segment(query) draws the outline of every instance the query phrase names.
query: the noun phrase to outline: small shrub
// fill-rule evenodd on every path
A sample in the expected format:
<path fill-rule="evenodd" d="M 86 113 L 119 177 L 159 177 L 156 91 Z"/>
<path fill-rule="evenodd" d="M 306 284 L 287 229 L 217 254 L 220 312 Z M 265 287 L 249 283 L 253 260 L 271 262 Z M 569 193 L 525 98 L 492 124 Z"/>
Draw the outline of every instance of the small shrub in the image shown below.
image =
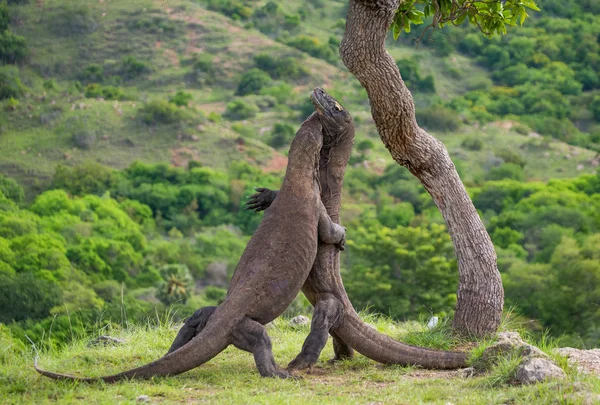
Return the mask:
<path fill-rule="evenodd" d="M 191 94 L 180 90 L 175 95 L 169 99 L 169 102 L 174 104 L 178 106 L 187 106 L 191 102 L 193 98 Z"/>
<path fill-rule="evenodd" d="M 318 38 L 310 36 L 305 35 L 301 35 L 290 39 L 286 44 L 305 52 L 314 57 L 318 58 L 323 59 L 331 63 L 335 61 L 336 55 L 332 47 L 328 44 L 322 44 Z"/>
<path fill-rule="evenodd" d="M 5 104 L 5 110 L 11 111 L 15 111 L 18 107 L 20 103 L 19 100 L 16 99 L 12 97 L 8 99 Z"/>
<path fill-rule="evenodd" d="M 497 167 L 491 169 L 486 175 L 486 180 L 494 180 L 511 179 L 519 181 L 524 181 L 524 175 L 523 168 L 517 164 L 511 163 L 505 163 Z"/>
<path fill-rule="evenodd" d="M 272 81 L 268 74 L 257 68 L 253 68 L 243 74 L 239 83 L 236 91 L 236 95 L 241 96 L 252 94 L 258 94 L 262 88 L 268 85 Z"/>
<path fill-rule="evenodd" d="M 420 125 L 430 130 L 448 132 L 456 131 L 461 126 L 461 122 L 454 111 L 442 106 L 433 106 L 423 109 L 417 109 L 416 116 Z"/>
<path fill-rule="evenodd" d="M 236 132 L 241 135 L 245 138 L 251 138 L 255 136 L 256 135 L 256 131 L 250 126 L 245 125 L 241 123 L 237 123 L 232 125 L 232 129 Z"/>
<path fill-rule="evenodd" d="M 159 283 L 157 286 L 157 298 L 166 305 L 170 305 L 176 303 L 180 303 L 184 304 L 191 295 L 194 287 L 194 281 L 187 266 L 178 264 L 171 264 L 163 266 L 160 273 L 163 279 Z"/>
<path fill-rule="evenodd" d="M 1 1 L 0 6 L 0 32 L 2 32 L 8 29 L 10 21 L 10 17 L 8 8 L 7 3 Z"/>
<path fill-rule="evenodd" d="M 9 199 L 18 204 L 22 203 L 24 200 L 24 192 L 22 187 L 14 180 L 0 173 L 0 193 Z"/>
<path fill-rule="evenodd" d="M 127 80 L 133 79 L 143 74 L 151 72 L 151 68 L 144 62 L 139 60 L 135 57 L 130 55 L 123 58 L 120 72 L 123 77 Z"/>
<path fill-rule="evenodd" d="M 507 149 L 503 149 L 503 150 L 498 151 L 494 154 L 499 157 L 506 163 L 510 163 L 515 164 L 521 167 L 525 166 L 527 162 L 520 154 L 513 152 Z"/>
<path fill-rule="evenodd" d="M 417 91 L 427 93 L 435 93 L 435 82 L 433 76 L 429 75 L 423 78 L 420 73 L 420 69 L 418 63 L 412 59 L 403 59 L 401 60 L 397 60 L 396 63 L 399 69 L 403 79 L 408 87 L 413 91 Z"/>
<path fill-rule="evenodd" d="M 92 64 L 87 66 L 81 74 L 81 80 L 87 83 L 102 83 L 104 80 L 104 66 L 97 64 Z"/>
<path fill-rule="evenodd" d="M 146 103 L 139 111 L 140 118 L 147 124 L 166 124 L 178 122 L 184 118 L 184 114 L 182 110 L 174 104 L 163 100 L 154 100 Z"/>
<path fill-rule="evenodd" d="M 274 79 L 286 79 L 295 80 L 310 76 L 309 71 L 302 65 L 300 60 L 296 58 L 288 56 L 289 57 L 278 58 L 266 53 L 258 54 L 254 59 L 257 67 L 266 72 Z"/>
<path fill-rule="evenodd" d="M 214 286 L 207 286 L 204 290 L 204 294 L 207 300 L 211 301 L 217 305 L 219 305 L 225 299 L 227 292 L 227 290 L 223 288 Z"/>
<path fill-rule="evenodd" d="M 222 118 L 222 116 L 218 113 L 213 111 L 208 114 L 208 120 L 214 123 L 218 123 L 221 122 Z"/>
<path fill-rule="evenodd" d="M 295 134 L 295 128 L 291 124 L 278 122 L 274 126 L 273 130 L 271 132 L 268 144 L 274 148 L 278 148 L 288 146 L 293 138 Z"/>
<path fill-rule="evenodd" d="M 89 130 L 81 130 L 81 131 L 74 133 L 72 139 L 73 143 L 76 147 L 80 149 L 87 150 L 91 149 L 95 144 L 97 139 L 95 133 Z"/>
<path fill-rule="evenodd" d="M 85 96 L 88 98 L 103 98 L 107 100 L 125 100 L 126 98 L 125 94 L 120 88 L 112 86 L 103 86 L 93 83 L 86 86 L 85 91 Z"/>
<path fill-rule="evenodd" d="M 56 13 L 51 20 L 51 28 L 56 34 L 64 36 L 69 36 L 86 35 L 93 32 L 97 29 L 98 25 L 97 21 L 93 17 L 91 11 L 87 4 L 79 4 L 75 3 L 58 7 Z"/>
<path fill-rule="evenodd" d="M 0 100 L 8 99 L 11 98 L 18 99 L 27 89 L 22 83 L 19 76 L 19 71 L 16 67 L 12 66 L 5 66 L 0 68 Z"/>
<path fill-rule="evenodd" d="M 208 9 L 212 10 L 217 11 L 230 17 L 235 20 L 247 20 L 252 16 L 253 12 L 252 8 L 245 5 L 245 2 L 238 0 L 208 0 L 207 5 Z"/>
<path fill-rule="evenodd" d="M 192 77 L 195 82 L 200 86 L 209 85 L 214 83 L 216 75 L 216 68 L 214 67 L 212 54 L 205 53 L 195 55 L 192 64 Z"/>
<path fill-rule="evenodd" d="M 13 64 L 23 60 L 27 54 L 27 46 L 26 39 L 22 36 L 13 34 L 10 30 L 5 30 L 3 33 L 0 29 L 0 60 L 4 62 Z"/>
<path fill-rule="evenodd" d="M 227 104 L 226 110 L 223 116 L 232 120 L 240 120 L 247 119 L 255 117 L 260 110 L 255 104 L 244 101 L 244 100 L 239 99 L 231 102 Z"/>
<path fill-rule="evenodd" d="M 369 139 L 364 139 L 357 144 L 357 150 L 361 152 L 364 152 L 368 150 L 371 150 L 374 146 L 375 145 L 373 141 Z"/>
<path fill-rule="evenodd" d="M 462 147 L 468 150 L 474 151 L 478 151 L 482 149 L 483 147 L 483 142 L 480 137 L 473 136 L 471 137 L 465 138 L 461 143 Z"/>
<path fill-rule="evenodd" d="M 48 91 L 54 91 L 59 89 L 59 88 L 55 80 L 56 79 L 51 79 L 44 81 L 43 86 L 44 89 Z"/>

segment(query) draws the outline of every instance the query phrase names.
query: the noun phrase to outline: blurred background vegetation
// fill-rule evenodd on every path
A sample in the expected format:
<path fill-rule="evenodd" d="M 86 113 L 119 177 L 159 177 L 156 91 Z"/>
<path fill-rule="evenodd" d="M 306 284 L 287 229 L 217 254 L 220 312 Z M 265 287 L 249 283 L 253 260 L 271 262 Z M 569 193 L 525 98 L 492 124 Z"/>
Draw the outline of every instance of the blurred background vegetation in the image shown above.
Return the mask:
<path fill-rule="evenodd" d="M 343 1 L 312 0 L 299 4 L 281 1 L 220 0 L 43 1 L 5 0 L 0 3 L 0 320 L 14 339 L 57 345 L 109 325 L 159 320 L 164 312 L 181 319 L 199 307 L 223 300 L 229 278 L 261 215 L 243 211 L 244 200 L 256 186 L 278 188 L 283 176 L 288 145 L 301 121 L 313 110 L 307 94 L 314 86 L 324 86 L 354 114 L 358 136 L 345 181 L 342 217 L 348 233 L 348 248 L 342 255 L 342 275 L 353 305 L 404 320 L 433 315 L 450 317 L 456 300 L 457 267 L 452 245 L 436 207 L 415 177 L 392 161 L 374 129 L 366 94 L 337 57 L 347 4 Z M 426 32 L 418 48 L 413 43 L 421 34 L 420 27 L 387 44 L 415 98 L 419 123 L 444 141 L 493 239 L 506 291 L 506 302 L 534 334 L 546 329 L 572 346 L 591 347 L 600 345 L 600 92 L 600 4 L 595 1 L 538 0 L 542 10 L 506 36 L 487 38 L 468 26 Z M 311 310 L 300 296 L 289 310 L 289 315 Z"/>

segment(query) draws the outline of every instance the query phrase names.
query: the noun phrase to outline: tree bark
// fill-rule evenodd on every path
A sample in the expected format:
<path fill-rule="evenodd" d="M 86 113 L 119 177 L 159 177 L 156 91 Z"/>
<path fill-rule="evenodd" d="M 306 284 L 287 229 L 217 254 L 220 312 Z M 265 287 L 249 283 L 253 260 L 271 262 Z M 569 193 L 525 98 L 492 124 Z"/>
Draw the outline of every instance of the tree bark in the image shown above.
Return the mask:
<path fill-rule="evenodd" d="M 500 322 L 504 297 L 502 284 L 496 261 L 496 254 L 489 236 L 461 181 L 444 145 L 420 127 L 416 122 L 413 98 L 403 81 L 394 60 L 385 50 L 385 40 L 394 15 L 399 5 L 398 0 L 350 0 L 345 33 L 340 46 L 340 53 L 345 65 L 358 79 L 367 92 L 370 100 L 372 115 L 383 142 L 396 162 L 408 168 L 421 182 L 432 197 L 443 216 L 454 245 L 459 267 L 459 283 L 453 328 L 459 332 L 481 336 L 495 332 Z"/>

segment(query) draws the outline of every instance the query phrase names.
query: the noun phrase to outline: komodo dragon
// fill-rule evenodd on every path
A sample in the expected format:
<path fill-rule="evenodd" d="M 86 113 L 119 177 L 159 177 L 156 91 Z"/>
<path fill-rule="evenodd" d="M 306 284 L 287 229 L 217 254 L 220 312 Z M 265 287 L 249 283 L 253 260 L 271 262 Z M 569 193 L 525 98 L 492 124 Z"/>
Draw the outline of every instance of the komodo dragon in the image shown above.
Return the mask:
<path fill-rule="evenodd" d="M 343 247 L 345 232 L 344 228 L 332 222 L 320 200 L 320 188 L 318 174 L 318 163 L 323 140 L 321 123 L 315 112 L 300 127 L 290 147 L 288 166 L 281 190 L 249 242 L 237 266 L 226 297 L 218 307 L 197 311 L 201 316 L 201 331 L 186 344 L 177 350 L 172 349 L 163 357 L 151 363 L 113 375 L 91 378 L 81 378 L 42 370 L 37 367 L 37 358 L 35 368 L 41 375 L 56 379 L 115 382 L 122 379 L 145 378 L 180 374 L 206 362 L 232 344 L 238 348 L 252 353 L 261 376 L 290 377 L 288 373 L 277 368 L 272 354 L 271 343 L 263 325 L 278 317 L 289 305 L 304 284 L 316 257 L 318 241 Z M 190 327 L 184 326 L 180 332 L 174 346 L 188 333 Z"/>
<path fill-rule="evenodd" d="M 349 300 L 343 285 L 339 269 L 339 252 L 328 245 L 319 244 L 316 261 L 302 290 L 314 308 L 311 330 L 303 346 L 300 354 L 288 365 L 288 369 L 300 369 L 307 368 L 315 364 L 327 340 L 328 332 L 332 335 L 335 355 L 334 360 L 346 357 L 352 357 L 354 349 L 367 357 L 382 363 L 393 364 L 416 365 L 428 368 L 447 369 L 465 367 L 467 357 L 465 353 L 431 350 L 403 344 L 367 326 L 359 317 Z M 321 199 L 330 216 L 335 222 L 339 222 L 339 215 L 343 180 L 346 166 L 349 159 L 354 138 L 354 123 L 348 111 L 342 107 L 340 103 L 322 89 L 316 88 L 311 97 L 323 126 L 324 145 L 321 150 L 320 165 Z M 258 211 L 268 208 L 272 201 L 277 201 L 278 194 L 276 190 L 257 188 L 258 193 L 251 196 L 246 207 Z"/>

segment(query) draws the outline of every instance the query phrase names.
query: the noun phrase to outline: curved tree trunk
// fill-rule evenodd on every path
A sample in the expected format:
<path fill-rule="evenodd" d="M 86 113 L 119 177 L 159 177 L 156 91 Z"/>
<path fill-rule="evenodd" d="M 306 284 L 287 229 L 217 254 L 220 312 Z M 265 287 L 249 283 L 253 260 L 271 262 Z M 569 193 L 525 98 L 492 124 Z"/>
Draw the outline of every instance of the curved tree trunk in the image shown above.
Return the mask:
<path fill-rule="evenodd" d="M 399 4 L 398 0 L 350 0 L 345 32 L 340 48 L 340 54 L 345 64 L 365 88 L 369 96 L 373 117 L 382 140 L 396 162 L 406 167 L 416 176 L 431 195 L 443 216 L 452 239 L 458 260 L 459 274 L 458 296 L 453 327 L 459 332 L 480 335 L 494 333 L 499 325 L 503 306 L 503 288 L 496 262 L 495 250 L 487 232 L 473 205 L 443 144 L 417 125 L 412 96 L 403 81 L 394 60 L 385 49 L 385 41 L 391 22 Z"/>

